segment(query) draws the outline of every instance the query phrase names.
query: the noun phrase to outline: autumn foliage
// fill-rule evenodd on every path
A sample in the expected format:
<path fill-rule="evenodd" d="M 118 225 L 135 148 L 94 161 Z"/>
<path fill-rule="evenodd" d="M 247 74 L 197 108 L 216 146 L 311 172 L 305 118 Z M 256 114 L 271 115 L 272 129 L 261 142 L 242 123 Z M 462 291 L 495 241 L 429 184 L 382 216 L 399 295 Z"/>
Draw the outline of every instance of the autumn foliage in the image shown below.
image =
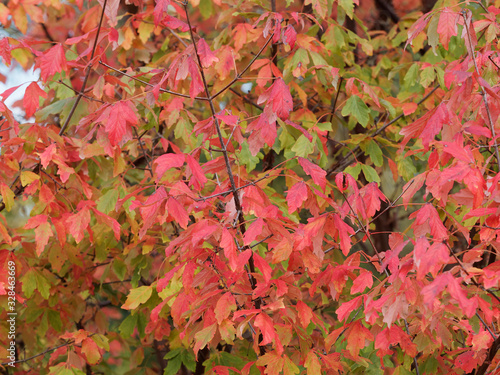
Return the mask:
<path fill-rule="evenodd" d="M 500 374 L 500 159 L 498 141 L 500 130 L 500 2 L 459 1 L 258 0 L 149 0 L 49 1 L 6 0 L 0 3 L 0 22 L 7 33 L 0 40 L 0 57 L 6 66 L 38 69 L 39 81 L 25 82 L 0 93 L 0 317 L 1 371 L 23 374 L 388 374 Z M 14 261 L 16 276 L 16 310 L 15 361 L 8 359 L 9 266 Z M 22 100 L 6 102 L 24 89 Z"/>

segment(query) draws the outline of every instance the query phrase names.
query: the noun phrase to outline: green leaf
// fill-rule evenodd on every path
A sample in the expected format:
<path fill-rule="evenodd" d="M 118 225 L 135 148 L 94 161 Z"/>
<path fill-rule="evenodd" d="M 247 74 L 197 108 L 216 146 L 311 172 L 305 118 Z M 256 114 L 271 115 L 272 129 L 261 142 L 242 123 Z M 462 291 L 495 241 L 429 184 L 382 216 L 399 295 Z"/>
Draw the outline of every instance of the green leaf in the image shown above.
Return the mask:
<path fill-rule="evenodd" d="M 127 267 L 125 263 L 118 258 L 115 258 L 113 261 L 113 269 L 117 277 L 122 281 L 124 280 L 127 271 Z"/>
<path fill-rule="evenodd" d="M 420 75 L 420 83 L 423 87 L 427 87 L 435 80 L 436 76 L 435 69 L 431 66 L 424 69 L 422 71 Z"/>
<path fill-rule="evenodd" d="M 438 46 L 439 40 L 439 35 L 437 31 L 438 26 L 439 22 L 439 17 L 440 16 L 436 15 L 431 18 L 431 19 L 429 23 L 427 33 L 428 39 L 428 43 L 432 48 L 433 53 L 437 56 L 436 47 Z"/>
<path fill-rule="evenodd" d="M 363 127 L 367 126 L 369 119 L 369 109 L 367 106 L 359 96 L 353 95 L 348 99 L 341 112 L 343 116 L 353 116 Z"/>
<path fill-rule="evenodd" d="M 119 329 L 120 333 L 123 338 L 130 338 L 135 328 L 136 328 L 138 315 L 136 314 L 134 315 L 130 315 L 122 321 L 122 322 L 119 327 Z"/>
<path fill-rule="evenodd" d="M 366 154 L 370 157 L 373 162 L 375 166 L 380 167 L 383 165 L 383 156 L 382 151 L 376 142 L 373 139 L 367 144 L 366 149 Z"/>
<path fill-rule="evenodd" d="M 356 180 L 358 179 L 359 174 L 361 171 L 361 164 L 358 163 L 354 166 L 350 166 L 346 168 L 345 167 L 344 173 L 348 173 L 349 174 Z"/>
<path fill-rule="evenodd" d="M 106 351 L 109 351 L 109 340 L 104 335 L 96 333 L 91 337 L 98 346 Z"/>
<path fill-rule="evenodd" d="M 196 361 L 194 355 L 191 351 L 185 350 L 184 349 L 181 353 L 181 358 L 182 362 L 186 367 L 189 370 L 193 372 L 196 370 Z"/>
<path fill-rule="evenodd" d="M 338 4 L 341 6 L 349 17 L 349 18 L 353 19 L 354 9 L 354 4 L 353 0 L 339 0 Z"/>
<path fill-rule="evenodd" d="M 410 87 L 417 83 L 418 76 L 419 70 L 419 65 L 416 63 L 411 65 L 404 78 L 404 82 L 406 87 Z"/>
<path fill-rule="evenodd" d="M 131 290 L 124 305 L 123 304 L 122 309 L 131 310 L 136 309 L 139 305 L 148 301 L 151 296 L 152 292 L 152 288 L 149 284 L 149 286 L 142 286 Z"/>
<path fill-rule="evenodd" d="M 373 167 L 363 164 L 361 164 L 361 167 L 366 178 L 368 182 L 376 182 L 380 183 L 380 178 L 378 174 Z"/>
<path fill-rule="evenodd" d="M 164 371 L 164 375 L 176 375 L 179 370 L 182 364 L 181 358 L 178 356 L 174 358 L 169 360 L 167 366 Z"/>
<path fill-rule="evenodd" d="M 50 295 L 50 284 L 46 278 L 40 273 L 36 271 L 35 275 L 37 284 L 37 289 L 41 295 L 44 299 L 48 299 Z"/>
<path fill-rule="evenodd" d="M 97 200 L 97 209 L 101 212 L 108 214 L 113 210 L 114 210 L 119 197 L 119 193 L 118 190 L 113 188 L 109 190 Z"/>
<path fill-rule="evenodd" d="M 314 143 L 310 142 L 304 135 L 301 135 L 297 140 L 295 144 L 291 149 L 298 156 L 306 158 L 314 151 Z"/>
<path fill-rule="evenodd" d="M 34 272 L 33 269 L 29 269 L 24 276 L 22 276 L 20 280 L 22 284 L 22 290 L 25 295 L 26 298 L 31 298 L 35 289 L 36 289 L 36 277 Z"/>
<path fill-rule="evenodd" d="M 60 317 L 60 313 L 56 311 L 52 310 L 49 310 L 48 313 L 48 321 L 51 327 L 55 329 L 57 332 L 61 332 L 63 327 L 61 318 Z"/>

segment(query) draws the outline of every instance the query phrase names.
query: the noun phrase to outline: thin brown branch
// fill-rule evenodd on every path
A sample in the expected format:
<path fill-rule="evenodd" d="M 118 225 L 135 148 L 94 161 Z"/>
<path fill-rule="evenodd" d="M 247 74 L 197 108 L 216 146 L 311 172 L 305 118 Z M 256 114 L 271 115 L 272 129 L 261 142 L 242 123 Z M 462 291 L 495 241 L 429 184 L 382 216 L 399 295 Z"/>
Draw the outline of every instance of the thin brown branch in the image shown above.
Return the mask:
<path fill-rule="evenodd" d="M 150 163 L 150 159 L 146 153 L 145 149 L 144 149 L 142 140 L 141 140 L 135 127 L 133 129 L 136 136 L 144 158 L 148 167 L 146 170 L 148 170 L 151 176 L 152 178 L 153 176 L 152 167 Z"/>
<path fill-rule="evenodd" d="M 271 41 L 274 35 L 274 32 L 273 32 L 262 47 L 246 67 L 229 83 L 223 88 L 221 89 L 215 94 L 210 97 L 210 101 L 214 99 L 228 89 L 236 82 L 242 78 L 242 77 L 246 72 L 262 53 Z"/>
<path fill-rule="evenodd" d="M 229 90 L 241 98 L 242 98 L 242 100 L 260 110 L 263 111 L 264 109 L 263 107 L 252 101 L 245 96 L 238 92 L 234 89 L 233 88 L 229 88 Z"/>
<path fill-rule="evenodd" d="M 500 155 L 498 146 L 496 136 L 495 128 L 488 102 L 487 94 L 482 84 L 478 81 L 479 86 L 481 93 L 484 102 L 489 124 L 490 132 L 491 130 L 492 138 L 495 142 L 494 146 L 495 154 L 497 160 L 497 164 L 500 172 Z M 469 27 L 466 16 L 462 11 L 462 16 L 464 20 L 464 25 L 466 29 L 468 44 L 469 42 L 469 48 L 472 54 L 472 58 L 476 73 L 480 77 L 480 73 L 476 61 L 476 59 L 470 32 Z"/>
<path fill-rule="evenodd" d="M 107 3 L 107 0 L 104 0 L 101 15 L 92 50 L 90 60 L 88 64 L 86 73 L 80 92 L 77 97 L 77 98 L 72 107 L 64 124 L 60 130 L 59 135 L 63 135 L 71 120 L 80 101 L 84 94 L 85 90 L 92 68 L 92 64 L 98 44 L 98 40 L 100 33 L 104 16 Z"/>
<path fill-rule="evenodd" d="M 133 76 L 130 75 L 103 62 L 104 61 L 99 61 L 100 64 L 120 74 L 132 79 L 145 85 L 151 87 L 155 87 L 154 85 L 150 83 Z M 166 89 L 160 88 L 159 91 L 162 92 L 185 98 L 192 98 L 188 95 L 176 92 Z M 210 98 L 204 97 L 194 97 L 195 98 L 193 99 L 206 101 Z"/>
<path fill-rule="evenodd" d="M 234 192 L 232 189 L 227 191 L 219 193 L 204 197 L 200 197 L 199 199 L 195 199 L 195 201 L 206 201 L 206 200 L 220 196 L 224 196 L 232 193 Z M 261 178 L 257 180 L 236 188 L 236 191 L 243 189 L 246 187 L 253 185 L 263 180 L 268 177 L 270 176 L 266 174 L 266 175 Z M 217 150 L 215 151 L 224 152 L 221 150 Z"/>
<path fill-rule="evenodd" d="M 338 172 L 344 170 L 348 166 L 353 163 L 353 162 L 358 156 L 362 154 L 360 150 L 360 146 L 356 146 L 349 155 L 346 155 L 343 159 L 336 163 L 337 164 L 327 171 L 327 177 L 333 173 Z M 398 116 L 374 132 L 370 137 L 374 137 L 378 135 L 384 131 L 388 127 L 396 122 L 405 116 L 404 112 Z M 437 84 L 432 90 L 419 101 L 417 102 L 417 106 L 418 106 L 428 99 L 439 87 Z M 350 159 L 352 154 L 354 155 L 354 159 Z"/>
<path fill-rule="evenodd" d="M 38 357 L 46 354 L 56 350 L 62 347 L 70 345 L 74 343 L 74 340 L 70 340 L 63 344 L 48 349 L 42 352 L 25 359 L 12 362 L 8 362 L 2 363 L 0 365 L 5 366 L 10 364 L 11 363 L 17 364 L 26 362 Z"/>

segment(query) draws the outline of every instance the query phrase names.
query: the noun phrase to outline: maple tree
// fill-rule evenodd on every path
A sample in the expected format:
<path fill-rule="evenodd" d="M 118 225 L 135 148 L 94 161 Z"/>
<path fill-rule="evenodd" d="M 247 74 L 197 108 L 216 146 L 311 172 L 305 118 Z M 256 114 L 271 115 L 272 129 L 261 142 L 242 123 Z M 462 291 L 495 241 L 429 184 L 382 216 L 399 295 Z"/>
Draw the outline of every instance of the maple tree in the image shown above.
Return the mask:
<path fill-rule="evenodd" d="M 157 373 L 270 374 L 494 374 L 500 372 L 500 159 L 498 142 L 500 105 L 498 37 L 500 33 L 500 2 L 327 0 L 287 1 L 155 0 L 43 1 L 10 0 L 0 3 L 0 22 L 11 34 L 0 39 L 0 55 L 5 65 L 39 69 L 40 80 L 23 83 L 0 93 L 0 231 L 1 371 L 40 374 Z M 9 293 L 16 289 L 15 359 L 9 359 Z M 5 101 L 25 87 L 23 98 L 9 107 Z M 16 275 L 15 289 L 7 277 L 13 268 Z M 16 211 L 29 204 L 27 218 Z"/>

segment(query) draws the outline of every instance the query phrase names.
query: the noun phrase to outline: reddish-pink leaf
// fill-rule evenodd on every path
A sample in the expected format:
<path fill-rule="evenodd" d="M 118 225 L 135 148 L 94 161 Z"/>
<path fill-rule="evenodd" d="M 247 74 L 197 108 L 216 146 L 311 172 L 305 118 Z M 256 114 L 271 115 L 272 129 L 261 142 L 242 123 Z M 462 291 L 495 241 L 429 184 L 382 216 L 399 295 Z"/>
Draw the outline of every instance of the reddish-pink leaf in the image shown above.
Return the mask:
<path fill-rule="evenodd" d="M 314 182 L 318 185 L 324 190 L 326 186 L 326 171 L 321 168 L 320 167 L 301 157 L 298 158 L 299 162 L 299 163 L 307 174 L 312 178 Z"/>
<path fill-rule="evenodd" d="M 302 181 L 297 183 L 288 191 L 286 199 L 287 199 L 289 213 L 291 214 L 295 211 L 302 206 L 303 202 L 307 200 L 308 190 L 307 185 Z"/>
<path fill-rule="evenodd" d="M 347 256 L 351 248 L 351 239 L 350 234 L 354 234 L 354 230 L 340 218 L 340 216 L 334 213 L 333 217 L 336 228 L 338 232 L 338 238 L 340 238 L 340 247 L 344 255 Z"/>
<path fill-rule="evenodd" d="M 453 12 L 450 8 L 446 7 L 441 12 L 439 18 L 439 22 L 437 27 L 437 31 L 444 48 L 448 51 L 449 42 L 452 36 L 457 36 L 457 24 L 459 16 L 456 12 Z"/>
<path fill-rule="evenodd" d="M 225 227 L 222 230 L 222 236 L 220 241 L 220 245 L 224 250 L 224 254 L 228 260 L 230 268 L 234 271 L 236 270 L 238 262 L 237 251 L 236 245 L 233 237 Z"/>
<path fill-rule="evenodd" d="M 156 26 L 163 20 L 163 17 L 164 13 L 167 13 L 169 4 L 170 4 L 170 0 L 155 0 L 156 4 L 153 12 L 154 18 L 154 22 Z"/>
<path fill-rule="evenodd" d="M 374 216 L 377 211 L 380 210 L 381 205 L 381 201 L 387 201 L 387 199 L 383 193 L 379 190 L 377 183 L 371 182 L 360 189 L 360 193 L 363 198 L 363 203 L 364 203 L 367 216 L 370 217 Z"/>
<path fill-rule="evenodd" d="M 340 307 L 336 310 L 337 317 L 339 321 L 341 321 L 348 317 L 349 317 L 350 313 L 352 312 L 359 307 L 362 301 L 362 296 L 359 296 L 347 302 L 342 303 Z"/>
<path fill-rule="evenodd" d="M 289 24 L 286 29 L 284 33 L 283 43 L 290 45 L 291 49 L 293 49 L 297 38 L 297 33 L 294 28 L 291 24 Z"/>
<path fill-rule="evenodd" d="M 100 116 L 97 121 L 103 123 L 105 126 L 105 130 L 108 134 L 111 145 L 114 146 L 132 139 L 132 126 L 136 126 L 138 123 L 138 119 L 133 105 L 131 101 L 120 101 L 107 107 Z"/>
<path fill-rule="evenodd" d="M 259 218 L 253 222 L 248 228 L 245 233 L 244 238 L 244 245 L 248 245 L 255 240 L 257 236 L 259 236 L 262 232 L 264 224 L 265 224 L 261 217 Z"/>
<path fill-rule="evenodd" d="M 36 82 L 32 82 L 26 89 L 25 94 L 23 98 L 23 103 L 26 113 L 26 117 L 29 118 L 35 113 L 39 106 L 40 97 L 47 98 L 47 93 L 41 89 Z"/>
<path fill-rule="evenodd" d="M 191 98 L 195 98 L 198 94 L 204 91 L 204 87 L 200 74 L 197 64 L 194 62 L 192 58 L 188 58 L 188 68 L 189 74 L 191 78 L 191 83 L 189 93 Z"/>
<path fill-rule="evenodd" d="M 76 214 L 71 215 L 70 214 L 66 220 L 67 228 L 69 232 L 75 239 L 76 243 L 79 243 L 85 236 L 85 234 L 90 223 L 90 213 L 89 208 L 85 207 L 79 210 Z"/>
<path fill-rule="evenodd" d="M 360 274 L 353 282 L 353 284 L 350 292 L 353 295 L 358 293 L 362 293 L 367 287 L 371 288 L 373 284 L 373 278 L 372 273 L 364 270 L 362 270 L 361 272 L 360 270 Z"/>
<path fill-rule="evenodd" d="M 0 56 L 1 58 L 2 56 L 3 62 L 6 66 L 10 66 L 11 60 L 11 48 L 7 37 L 3 37 L 5 38 L 0 39 Z"/>
<path fill-rule="evenodd" d="M 433 236 L 435 241 L 439 241 L 448 238 L 448 231 L 444 226 L 442 222 L 436 209 L 430 204 L 425 204 L 422 208 L 410 215 L 410 219 L 417 217 L 412 226 L 416 237 L 419 237 L 429 233 Z"/>
<path fill-rule="evenodd" d="M 167 170 L 174 168 L 180 168 L 184 164 L 185 158 L 185 154 L 179 154 L 167 153 L 157 158 L 154 162 L 157 166 L 155 171 L 157 176 L 156 182 L 159 182 Z"/>
<path fill-rule="evenodd" d="M 273 113 L 282 120 L 287 120 L 290 112 L 293 108 L 293 101 L 288 87 L 285 83 L 282 78 L 278 78 L 273 84 L 264 94 L 260 96 L 258 100 L 258 104 L 260 104 L 267 100 L 268 102 L 266 106 L 266 110 L 272 110 Z"/>
<path fill-rule="evenodd" d="M 202 67 L 204 68 L 208 68 L 214 63 L 218 62 L 219 60 L 211 50 L 209 46 L 203 38 L 200 38 L 197 44 L 198 55 L 199 55 L 201 62 Z"/>
<path fill-rule="evenodd" d="M 62 45 L 58 43 L 58 44 L 48 50 L 42 56 L 38 58 L 38 65 L 41 71 L 40 75 L 44 82 L 45 82 L 52 76 L 56 73 L 59 73 L 67 70 L 67 64 L 64 51 Z"/>
<path fill-rule="evenodd" d="M 272 269 L 268 263 L 256 252 L 254 253 L 253 254 L 253 258 L 257 269 L 263 273 L 265 283 L 268 284 L 271 279 Z"/>
<path fill-rule="evenodd" d="M 188 173 L 189 182 L 189 186 L 193 186 L 197 190 L 201 190 L 204 186 L 207 181 L 205 174 L 199 163 L 191 155 L 187 154 L 185 156 L 188 167 L 188 171 L 191 175 L 190 179 Z"/>
<path fill-rule="evenodd" d="M 120 0 L 98 0 L 99 3 L 103 8 L 105 4 L 106 6 L 104 9 L 105 13 L 109 20 L 109 24 L 114 27 L 117 23 L 117 16 L 120 3 Z"/>
<path fill-rule="evenodd" d="M 423 15 L 412 25 L 408 31 L 408 39 L 405 45 L 405 50 L 408 44 L 410 44 L 411 45 L 414 38 L 416 38 L 424 29 L 427 25 L 431 17 L 429 16 L 430 12 Z"/>
<path fill-rule="evenodd" d="M 169 197 L 167 203 L 168 210 L 169 216 L 170 216 L 182 227 L 180 228 L 186 229 L 188 224 L 189 219 L 189 215 L 188 214 L 184 208 L 179 202 L 178 200 L 173 197 Z"/>

